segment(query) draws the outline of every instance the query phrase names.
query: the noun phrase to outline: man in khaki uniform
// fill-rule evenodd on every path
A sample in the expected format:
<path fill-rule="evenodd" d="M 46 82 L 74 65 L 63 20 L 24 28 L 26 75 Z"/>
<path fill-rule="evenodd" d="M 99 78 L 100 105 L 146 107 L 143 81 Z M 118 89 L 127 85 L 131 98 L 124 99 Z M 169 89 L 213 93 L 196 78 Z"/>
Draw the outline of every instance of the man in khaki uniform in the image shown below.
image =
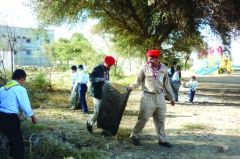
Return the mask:
<path fill-rule="evenodd" d="M 175 101 L 170 84 L 167 68 L 160 63 L 159 55 L 160 57 L 160 50 L 149 50 L 147 53 L 147 63 L 143 65 L 139 73 L 135 82 L 128 87 L 129 91 L 135 89 L 141 85 L 142 85 L 143 94 L 141 98 L 140 105 L 140 109 L 137 122 L 131 134 L 132 143 L 136 146 L 142 145 L 141 144 L 138 138 L 139 134 L 142 130 L 150 117 L 153 117 L 155 127 L 159 140 L 159 145 L 167 147 L 171 147 L 171 144 L 166 141 L 165 130 L 166 103 L 165 102 L 165 93 L 167 94 L 171 102 L 171 105 L 174 106 L 175 105 Z"/>

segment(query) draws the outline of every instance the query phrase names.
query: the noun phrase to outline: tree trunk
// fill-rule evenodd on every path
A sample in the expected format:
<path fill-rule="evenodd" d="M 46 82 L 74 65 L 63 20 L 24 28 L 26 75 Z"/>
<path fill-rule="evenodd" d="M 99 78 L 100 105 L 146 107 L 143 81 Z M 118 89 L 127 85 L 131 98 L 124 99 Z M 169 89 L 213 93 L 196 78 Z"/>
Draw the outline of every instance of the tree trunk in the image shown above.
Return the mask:
<path fill-rule="evenodd" d="M 191 53 L 187 53 L 186 57 L 184 58 L 186 59 L 184 65 L 184 69 L 186 72 L 187 66 L 188 61 L 190 58 Z"/>
<path fill-rule="evenodd" d="M 13 53 L 13 48 L 11 46 L 11 52 L 10 50 L 11 56 L 11 71 L 13 75 L 14 66 L 14 62 Z"/>

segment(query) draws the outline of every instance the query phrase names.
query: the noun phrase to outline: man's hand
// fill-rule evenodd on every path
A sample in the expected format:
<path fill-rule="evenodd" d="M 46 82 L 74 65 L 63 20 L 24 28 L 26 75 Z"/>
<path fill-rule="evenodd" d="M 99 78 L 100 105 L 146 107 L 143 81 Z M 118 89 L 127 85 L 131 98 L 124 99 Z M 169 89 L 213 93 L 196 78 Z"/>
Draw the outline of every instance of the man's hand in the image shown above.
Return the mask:
<path fill-rule="evenodd" d="M 37 120 L 35 116 L 33 116 L 35 115 L 31 116 L 31 122 L 34 124 L 38 123 L 37 122 Z"/>
<path fill-rule="evenodd" d="M 132 91 L 132 88 L 129 86 L 127 86 L 127 91 L 130 92 Z"/>
<path fill-rule="evenodd" d="M 175 106 L 175 101 L 171 101 L 171 105 L 174 106 Z"/>

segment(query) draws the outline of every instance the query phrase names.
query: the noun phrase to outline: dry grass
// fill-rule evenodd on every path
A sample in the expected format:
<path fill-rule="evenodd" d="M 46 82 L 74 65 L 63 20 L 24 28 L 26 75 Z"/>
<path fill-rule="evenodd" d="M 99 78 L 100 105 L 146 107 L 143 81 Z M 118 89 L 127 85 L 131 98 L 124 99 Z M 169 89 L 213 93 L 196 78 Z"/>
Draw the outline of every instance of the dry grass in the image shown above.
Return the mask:
<path fill-rule="evenodd" d="M 137 147 L 133 146 L 130 141 L 129 136 L 136 122 L 139 108 L 139 103 L 141 92 L 137 91 L 132 92 L 122 119 L 119 130 L 117 135 L 113 137 L 102 137 L 100 134 L 101 130 L 94 127 L 94 133 L 90 135 L 86 129 L 86 120 L 90 118 L 91 114 L 84 114 L 79 110 L 72 110 L 68 109 L 70 104 L 68 87 L 66 83 L 66 87 L 61 85 L 62 88 L 58 88 L 54 91 L 48 93 L 49 99 L 41 102 L 39 108 L 34 110 L 38 120 L 38 124 L 34 126 L 28 121 L 23 121 L 22 125 L 24 132 L 25 139 L 29 138 L 32 133 L 36 133 L 41 139 L 39 143 L 33 147 L 33 153 L 26 158 L 38 159 L 42 158 L 57 159 L 63 158 L 74 159 L 82 158 L 87 159 L 101 158 L 120 159 L 141 159 L 139 158 L 157 159 L 161 158 L 168 159 L 189 159 L 208 158 L 212 159 L 219 158 L 234 159 L 240 156 L 240 154 L 237 148 L 240 144 L 239 140 L 239 127 L 240 121 L 235 119 L 238 117 L 237 108 L 231 107 L 208 105 L 187 106 L 182 104 L 175 107 L 168 106 L 166 125 L 166 131 L 169 141 L 175 145 L 172 149 L 168 149 L 161 147 L 157 144 L 157 137 L 152 119 L 146 124 L 140 138 L 143 146 Z M 219 153 L 215 143 L 220 141 L 229 146 L 231 151 L 224 153 Z M 93 110 L 91 97 L 87 94 L 87 101 L 90 111 Z"/>

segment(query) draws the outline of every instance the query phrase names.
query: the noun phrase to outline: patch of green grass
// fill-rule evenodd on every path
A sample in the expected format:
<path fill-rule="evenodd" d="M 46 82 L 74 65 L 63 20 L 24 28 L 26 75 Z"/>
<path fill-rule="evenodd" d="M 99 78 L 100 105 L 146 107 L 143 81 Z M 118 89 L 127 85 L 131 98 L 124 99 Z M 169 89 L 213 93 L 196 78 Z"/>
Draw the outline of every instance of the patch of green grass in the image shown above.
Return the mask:
<path fill-rule="evenodd" d="M 120 79 L 114 80 L 113 79 L 114 83 L 115 83 L 122 84 L 120 85 L 127 86 L 135 81 L 136 77 L 137 76 L 126 76 Z"/>
<path fill-rule="evenodd" d="M 184 130 L 190 131 L 199 130 L 203 130 L 207 128 L 208 127 L 203 124 L 194 124 L 191 123 L 183 125 Z"/>
<path fill-rule="evenodd" d="M 107 154 L 107 153 L 102 152 L 95 150 L 81 150 L 80 155 L 82 159 L 94 159 L 105 158 Z"/>
<path fill-rule="evenodd" d="M 118 140 L 127 139 L 129 138 L 132 130 L 130 129 L 123 128 L 119 128 L 118 132 L 116 137 L 117 137 Z"/>
<path fill-rule="evenodd" d="M 139 111 L 129 110 L 125 110 L 124 112 L 124 116 L 138 116 Z"/>

